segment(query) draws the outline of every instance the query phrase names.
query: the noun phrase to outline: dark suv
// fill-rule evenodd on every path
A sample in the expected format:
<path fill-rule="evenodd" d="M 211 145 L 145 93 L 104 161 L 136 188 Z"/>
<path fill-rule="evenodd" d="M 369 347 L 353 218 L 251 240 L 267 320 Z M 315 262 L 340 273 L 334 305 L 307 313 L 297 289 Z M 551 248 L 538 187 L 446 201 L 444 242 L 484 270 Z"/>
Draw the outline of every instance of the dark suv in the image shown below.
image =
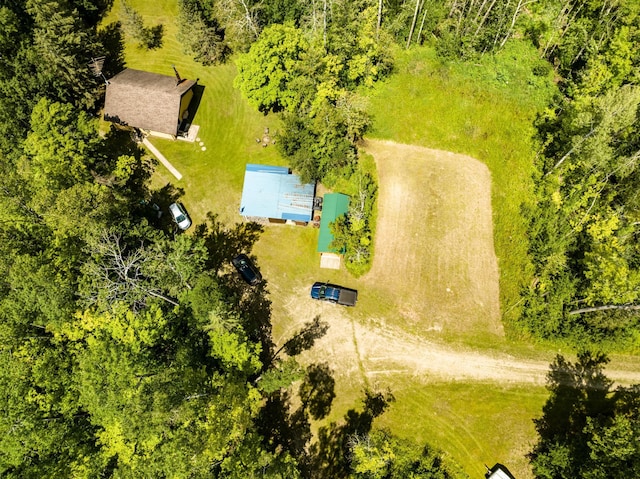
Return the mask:
<path fill-rule="evenodd" d="M 262 282 L 262 277 L 260 273 L 252 262 L 246 254 L 241 254 L 233 258 L 232 263 L 237 270 L 245 281 L 249 284 L 253 286 L 257 285 Z"/>

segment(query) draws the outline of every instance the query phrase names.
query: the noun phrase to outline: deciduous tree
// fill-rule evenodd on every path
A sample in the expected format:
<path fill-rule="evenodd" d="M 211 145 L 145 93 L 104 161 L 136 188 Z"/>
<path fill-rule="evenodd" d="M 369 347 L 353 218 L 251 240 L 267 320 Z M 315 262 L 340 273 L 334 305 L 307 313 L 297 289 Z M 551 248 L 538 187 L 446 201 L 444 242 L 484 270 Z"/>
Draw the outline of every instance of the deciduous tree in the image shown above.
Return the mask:
<path fill-rule="evenodd" d="M 31 130 L 25 141 L 24 148 L 25 155 L 22 167 L 22 174 L 31 187 L 34 207 L 41 211 L 45 211 L 53 201 L 57 193 L 78 183 L 91 179 L 90 170 L 95 162 L 97 150 L 100 140 L 97 134 L 97 122 L 85 113 L 76 111 L 72 105 L 55 102 L 43 98 L 36 105 L 31 116 Z"/>
<path fill-rule="evenodd" d="M 309 45 L 300 30 L 290 25 L 273 25 L 264 30 L 257 41 L 252 45 L 248 53 L 239 57 L 237 61 L 238 73 L 234 84 L 243 94 L 254 107 L 263 112 L 285 110 L 292 111 L 297 105 L 298 92 L 292 89 L 292 83 L 298 74 L 298 62 Z"/>
<path fill-rule="evenodd" d="M 638 400 L 638 386 L 624 387 L 620 386 L 612 391 L 612 382 L 604 375 L 603 366 L 609 361 L 603 354 L 580 352 L 576 363 L 571 363 L 561 356 L 557 356 L 548 375 L 548 388 L 551 394 L 543 409 L 542 417 L 534 421 L 540 438 L 530 456 L 536 478 L 600 478 L 616 476 L 623 477 L 633 477 L 639 469 L 638 452 L 640 447 L 636 441 L 627 441 L 635 434 L 640 407 Z"/>
<path fill-rule="evenodd" d="M 426 446 L 422 448 L 410 442 L 394 437 L 388 430 L 375 430 L 367 434 L 351 436 L 349 442 L 351 479 L 402 479 L 406 478 L 419 479 L 449 479 L 458 476 L 458 470 L 444 459 L 442 454 Z"/>

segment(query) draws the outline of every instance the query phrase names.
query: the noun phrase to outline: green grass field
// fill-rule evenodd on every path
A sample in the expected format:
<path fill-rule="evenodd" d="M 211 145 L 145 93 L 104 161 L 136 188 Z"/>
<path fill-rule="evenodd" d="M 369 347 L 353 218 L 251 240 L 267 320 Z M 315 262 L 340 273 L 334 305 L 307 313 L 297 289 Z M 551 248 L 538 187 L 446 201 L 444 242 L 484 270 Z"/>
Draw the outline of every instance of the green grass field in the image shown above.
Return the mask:
<path fill-rule="evenodd" d="M 532 131 L 531 122 L 549 91 L 532 82 L 518 61 L 524 52 L 507 52 L 498 65 L 485 59 L 476 64 L 440 65 L 431 49 L 421 48 L 399 54 L 397 72 L 376 88 L 371 103 L 375 123 L 370 136 L 467 154 L 487 164 L 492 174 L 495 240 L 501 275 L 501 306 L 503 314 L 517 314 L 516 298 L 519 286 L 528 280 L 529 268 L 526 258 L 525 226 L 519 217 L 519 206 L 531 192 Z M 165 29 L 162 49 L 145 51 L 126 41 L 126 66 L 171 75 L 174 63 L 183 77 L 198 80 L 205 90 L 194 123 L 201 126 L 199 135 L 207 151 L 198 144 L 150 139 L 184 176 L 178 182 L 160 165 L 152 181 L 157 187 L 169 183 L 184 190 L 183 201 L 196 223 L 203 221 L 207 212 L 215 213 L 226 223 L 240 222 L 239 208 L 245 163 L 285 164 L 273 147 L 262 148 L 254 139 L 267 127 L 277 131 L 280 122 L 276 116 L 254 112 L 231 85 L 236 72 L 233 62 L 223 66 L 202 67 L 183 54 L 176 38 L 175 17 L 177 13 L 176 0 L 128 0 L 143 16 L 148 27 L 161 23 Z M 543 388 L 505 387 L 482 383 L 418 384 L 409 377 L 399 375 L 380 387 L 390 387 L 397 400 L 377 423 L 418 442 L 427 442 L 447 452 L 472 477 L 481 477 L 485 463 L 499 461 L 508 464 L 519 479 L 531 476 L 523 456 L 534 437 L 531 419 L 538 414 L 546 396 Z M 279 293 L 296 291 L 318 278 L 345 284 L 352 281 L 344 271 L 320 270 L 316 247 L 317 229 L 286 226 L 267 228 L 254 249 L 273 301 L 274 340 L 282 341 L 291 331 L 286 305 L 279 301 Z M 363 381 L 338 377 L 337 396 L 330 419 L 337 419 L 360 400 Z M 117 21 L 118 0 L 106 22 Z M 529 351 L 515 343 L 508 346 L 515 351 Z M 376 309 L 374 301 L 366 309 Z"/>
<path fill-rule="evenodd" d="M 554 91 L 549 79 L 533 77 L 530 70 L 538 61 L 536 52 L 521 45 L 506 48 L 496 59 L 485 57 L 477 62 L 443 64 L 437 59 L 433 50 L 416 48 L 398 55 L 398 72 L 386 81 L 378 85 L 371 101 L 371 110 L 375 120 L 371 136 L 403 143 L 466 154 L 485 163 L 491 171 L 495 250 L 499 260 L 501 308 L 507 333 L 514 337 L 519 334 L 511 327 L 519 312 L 518 304 L 520 288 L 531 281 L 531 269 L 527 256 L 526 226 L 520 214 L 520 205 L 531 201 L 533 164 L 535 153 L 532 139 L 534 132 L 532 123 L 536 115 L 547 103 Z"/>
<path fill-rule="evenodd" d="M 395 396 L 396 400 L 378 422 L 379 426 L 388 427 L 403 437 L 422 443 L 433 444 L 440 448 L 461 465 L 466 473 L 473 478 L 484 478 L 485 464 L 490 467 L 497 462 L 504 464 L 520 479 L 530 477 L 526 457 L 536 436 L 532 418 L 538 417 L 548 393 L 544 388 L 518 386 L 506 386 L 487 383 L 436 383 L 425 385 L 412 383 L 410 378 L 398 378 L 397 383 L 390 386 Z"/>

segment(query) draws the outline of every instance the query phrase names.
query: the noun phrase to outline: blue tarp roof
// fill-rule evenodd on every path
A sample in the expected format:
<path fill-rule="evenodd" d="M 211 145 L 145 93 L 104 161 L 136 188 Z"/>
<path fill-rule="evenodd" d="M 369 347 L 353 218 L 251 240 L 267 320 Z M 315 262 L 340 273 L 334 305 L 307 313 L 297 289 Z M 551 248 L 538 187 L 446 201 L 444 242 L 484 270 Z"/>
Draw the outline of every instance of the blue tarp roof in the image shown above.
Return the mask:
<path fill-rule="evenodd" d="M 240 214 L 244 216 L 270 218 L 309 222 L 312 217 L 315 184 L 301 184 L 299 177 L 289 173 L 289 168 L 265 165 L 247 164 L 245 172 L 244 183 L 240 208 Z"/>

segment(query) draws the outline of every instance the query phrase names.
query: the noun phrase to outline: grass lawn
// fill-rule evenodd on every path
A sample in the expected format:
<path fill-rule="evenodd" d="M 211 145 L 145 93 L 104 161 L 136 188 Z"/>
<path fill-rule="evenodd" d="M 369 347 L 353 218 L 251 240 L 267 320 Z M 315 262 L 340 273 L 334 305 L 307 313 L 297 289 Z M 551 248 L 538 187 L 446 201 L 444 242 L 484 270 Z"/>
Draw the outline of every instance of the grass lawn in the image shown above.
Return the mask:
<path fill-rule="evenodd" d="M 383 389 L 389 388 L 395 399 L 384 414 L 374 421 L 374 427 L 387 428 L 400 437 L 424 445 L 439 449 L 453 462 L 459 464 L 464 472 L 472 479 L 484 478 L 485 464 L 490 467 L 497 462 L 504 463 L 518 479 L 532 479 L 533 475 L 526 456 L 532 449 L 536 436 L 533 419 L 541 416 L 542 408 L 548 396 L 548 392 L 544 387 L 529 385 L 503 385 L 481 382 L 419 382 L 414 377 L 398 374 L 391 380 L 365 386 Z M 353 377 L 343 377 L 336 375 L 336 396 L 331 414 L 322 424 L 341 420 L 348 410 L 360 406 L 352 400 L 362 401 L 364 382 L 353 381 Z M 314 428 L 321 426 L 315 423 Z"/>
<path fill-rule="evenodd" d="M 433 49 L 417 48 L 398 54 L 398 72 L 377 86 L 371 102 L 374 123 L 371 137 L 465 154 L 484 162 L 492 174 L 492 194 L 495 250 L 499 260 L 501 308 L 507 333 L 517 337 L 512 325 L 519 314 L 518 304 L 520 288 L 531 281 L 531 269 L 527 256 L 526 226 L 520 214 L 520 206 L 531 199 L 534 151 L 532 122 L 536 115 L 546 104 L 554 90 L 548 79 L 532 77 L 531 69 L 537 62 L 537 54 L 523 46 L 510 46 L 495 59 L 485 57 L 476 62 L 442 64 L 436 57 Z"/>
<path fill-rule="evenodd" d="M 537 387 L 513 386 L 479 383 L 450 383 L 416 384 L 409 378 L 399 378 L 390 386 L 396 399 L 387 412 L 377 420 L 377 425 L 389 428 L 402 437 L 413 440 L 420 444 L 431 444 L 443 450 L 460 465 L 471 478 L 483 478 L 486 471 L 484 465 L 492 466 L 497 462 L 505 464 L 518 479 L 531 478 L 532 474 L 525 456 L 531 449 L 536 434 L 532 418 L 540 416 L 541 409 L 548 395 L 546 389 Z"/>
<path fill-rule="evenodd" d="M 362 307 L 369 307 L 369 317 L 382 316 L 380 305 L 386 303 L 385 322 L 430 340 L 441 341 L 455 338 L 479 347 L 492 342 L 504 342 L 504 333 L 500 316 L 497 260 L 494 252 L 491 203 L 491 175 L 484 164 L 467 156 L 419 147 L 369 139 L 363 147 L 375 158 L 379 176 L 378 221 L 374 241 L 374 260 L 372 270 L 363 277 L 362 289 L 377 299 L 369 304 L 363 302 Z"/>
<path fill-rule="evenodd" d="M 199 136 L 203 144 L 150 138 L 152 142 L 184 176 L 179 182 L 162 166 L 158 166 L 153 185 L 160 186 L 169 183 L 184 190 L 183 201 L 195 223 L 202 222 L 208 212 L 213 212 L 226 222 L 231 223 L 241 221 L 238 212 L 246 162 L 282 165 L 283 161 L 273 147 L 264 148 L 255 142 L 255 138 L 261 137 L 266 127 L 275 133 L 280 123 L 275 115 L 263 115 L 248 105 L 232 85 L 236 72 L 233 62 L 223 66 L 204 67 L 183 53 L 176 37 L 177 31 L 175 20 L 177 13 L 177 2 L 173 0 L 130 0 L 129 4 L 143 16 L 146 26 L 162 24 L 164 32 L 162 48 L 151 50 L 141 49 L 127 40 L 125 49 L 126 67 L 172 76 L 174 64 L 183 78 L 194 79 L 205 89 L 193 124 L 200 125 Z M 119 0 L 115 4 L 105 23 L 110 23 L 118 20 Z"/>
<path fill-rule="evenodd" d="M 502 314 L 517 314 L 517 289 L 528 280 L 524 223 L 519 219 L 519 206 L 530 194 L 532 118 L 542 101 L 535 86 L 528 87 L 515 58 L 505 57 L 499 66 L 489 64 L 441 66 L 429 49 L 416 49 L 399 57 L 398 72 L 377 88 L 370 104 L 375 117 L 372 137 L 464 153 L 486 163 L 493 177 L 494 239 L 499 262 Z M 146 26 L 164 25 L 163 47 L 149 52 L 126 42 L 126 66 L 173 76 L 173 64 L 184 78 L 197 79 L 205 89 L 194 123 L 201 126 L 199 135 L 203 145 L 154 139 L 150 140 L 184 176 L 179 182 L 160 165 L 152 181 L 157 187 L 169 183 L 185 191 L 182 200 L 196 224 L 203 221 L 207 212 L 216 213 L 224 223 L 240 222 L 239 208 L 245 163 L 285 164 L 273 147 L 264 148 L 254 141 L 268 126 L 273 133 L 280 125 L 277 117 L 254 111 L 231 85 L 236 71 L 232 62 L 225 66 L 202 67 L 183 54 L 176 38 L 175 17 L 178 11 L 175 0 L 128 0 L 144 18 Z M 531 418 L 538 415 L 546 394 L 542 389 L 454 383 L 416 384 L 410 376 L 399 375 L 380 387 L 390 386 L 397 400 L 378 422 L 398 434 L 446 450 L 473 477 L 481 477 L 484 463 L 507 462 L 519 479 L 529 475 L 523 456 L 533 436 Z M 315 280 L 325 280 L 350 285 L 359 283 L 342 271 L 320 270 L 316 246 L 318 230 L 308 227 L 279 226 L 266 228 L 254 250 L 273 302 L 274 341 L 280 343 L 292 334 L 296 318 L 291 316 L 290 298 L 308 294 L 308 286 Z M 338 395 L 330 418 L 337 419 L 361 399 L 362 378 L 336 373 Z M 359 321 L 366 321 L 365 312 L 389 312 L 389 306 L 375 295 L 363 296 L 363 307 L 345 313 Z M 107 22 L 116 21 L 120 5 L 117 0 Z M 326 357 L 317 360 L 333 361 Z"/>

